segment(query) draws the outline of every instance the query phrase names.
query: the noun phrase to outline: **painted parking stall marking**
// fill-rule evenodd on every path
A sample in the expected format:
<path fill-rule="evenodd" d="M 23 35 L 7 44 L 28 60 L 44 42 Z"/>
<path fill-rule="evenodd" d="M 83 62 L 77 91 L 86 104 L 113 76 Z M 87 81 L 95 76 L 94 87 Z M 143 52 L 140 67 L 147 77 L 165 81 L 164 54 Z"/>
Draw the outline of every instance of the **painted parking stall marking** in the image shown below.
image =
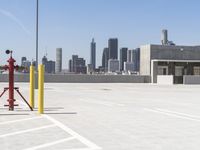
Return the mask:
<path fill-rule="evenodd" d="M 2 124 L 3 125 L 8 125 L 16 123 L 21 123 L 28 124 L 30 120 L 34 121 L 37 125 L 37 119 L 44 119 L 49 122 L 48 123 L 47 125 L 43 125 L 39 127 L 35 127 L 35 126 L 29 129 L 21 129 L 18 131 L 13 131 L 6 133 L 0 135 L 0 142 L 6 138 L 14 136 L 21 135 L 28 133 L 30 135 L 37 131 L 42 131 L 43 129 L 52 130 L 52 128 L 57 128 L 71 136 L 63 138 L 61 138 L 54 141 L 52 141 L 44 142 L 43 144 L 33 145 L 32 146 L 30 142 L 30 146 L 28 148 L 24 148 L 24 150 L 33 150 L 44 149 L 53 146 L 65 143 L 75 140 L 83 144 L 85 146 L 82 148 L 77 148 L 75 147 L 71 149 L 66 149 L 64 146 L 63 149 L 70 150 L 100 150 L 101 148 L 95 144 L 84 137 L 80 135 L 71 129 L 55 119 L 48 115 L 44 114 L 43 115 L 26 118 L 24 118 L 13 120 L 8 121 L 0 122 L 0 128 Z M 13 145 L 16 143 L 10 143 Z"/>

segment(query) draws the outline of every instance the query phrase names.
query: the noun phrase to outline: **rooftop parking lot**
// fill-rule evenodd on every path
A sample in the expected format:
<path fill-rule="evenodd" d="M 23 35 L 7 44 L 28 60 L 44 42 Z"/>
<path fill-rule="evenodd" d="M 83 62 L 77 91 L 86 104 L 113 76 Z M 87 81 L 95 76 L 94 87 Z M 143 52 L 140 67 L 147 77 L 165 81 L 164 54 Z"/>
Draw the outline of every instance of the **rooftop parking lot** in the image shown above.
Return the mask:
<path fill-rule="evenodd" d="M 37 92 L 36 95 L 36 108 L 32 113 L 24 103 L 20 97 L 16 95 L 16 103 L 20 105 L 12 112 L 2 105 L 6 103 L 7 94 L 0 99 L 0 141 L 2 150 L 34 150 L 38 149 L 45 150 L 57 150 L 61 149 L 70 150 L 157 150 L 198 150 L 200 146 L 199 140 L 200 136 L 200 86 L 196 85 L 172 85 L 134 84 L 126 84 L 108 83 L 100 84 L 58 83 L 47 83 L 45 86 L 45 112 L 42 116 L 37 113 Z M 20 88 L 21 93 L 28 99 L 29 89 L 29 84 L 25 83 L 17 83 L 16 86 Z M 7 83 L 1 83 L 0 88 L 3 92 L 3 87 L 7 86 Z"/>

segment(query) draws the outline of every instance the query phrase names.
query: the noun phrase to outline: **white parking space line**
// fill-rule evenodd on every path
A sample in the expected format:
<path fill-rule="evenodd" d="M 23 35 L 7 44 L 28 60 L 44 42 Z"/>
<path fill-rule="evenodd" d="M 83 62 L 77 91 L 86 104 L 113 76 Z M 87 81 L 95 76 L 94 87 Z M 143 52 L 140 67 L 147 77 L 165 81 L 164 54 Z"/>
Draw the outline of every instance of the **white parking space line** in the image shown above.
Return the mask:
<path fill-rule="evenodd" d="M 10 133 L 6 134 L 0 135 L 0 138 L 2 138 L 15 135 L 24 133 L 31 132 L 44 129 L 53 127 L 57 126 L 54 124 L 53 125 L 49 125 L 35 128 L 24 130 Z"/>
<path fill-rule="evenodd" d="M 47 119 L 51 121 L 56 125 L 62 129 L 66 132 L 74 137 L 84 144 L 90 148 L 90 150 L 100 150 L 101 148 L 95 144 L 83 137 L 74 131 L 63 124 L 55 119 L 49 116 L 50 115 L 43 114 L 43 116 L 47 118 Z"/>
<path fill-rule="evenodd" d="M 200 117 L 198 120 L 197 116 L 195 116 L 183 113 L 176 112 L 167 110 L 164 111 L 160 109 L 154 109 L 144 108 L 144 110 L 149 111 L 156 113 L 158 113 L 166 115 L 173 117 L 184 119 L 195 121 L 200 122 Z"/>
<path fill-rule="evenodd" d="M 95 150 L 97 149 L 87 148 L 76 148 L 72 149 L 64 149 L 67 150 Z"/>
<path fill-rule="evenodd" d="M 38 117 L 27 118 L 23 119 L 19 119 L 10 121 L 0 122 L 0 125 L 9 124 L 23 121 L 27 121 L 37 119 L 42 118 L 42 116 L 36 116 Z"/>
<path fill-rule="evenodd" d="M 161 111 L 175 114 L 184 116 L 192 118 L 199 119 L 200 121 L 200 117 L 198 116 L 188 114 L 174 111 L 163 109 L 157 108 L 157 110 Z"/>
<path fill-rule="evenodd" d="M 67 138 L 59 140 L 53 142 L 40 145 L 26 149 L 24 150 L 35 150 L 48 147 L 51 146 L 61 143 L 69 141 L 75 139 L 75 137 L 71 137 Z"/>

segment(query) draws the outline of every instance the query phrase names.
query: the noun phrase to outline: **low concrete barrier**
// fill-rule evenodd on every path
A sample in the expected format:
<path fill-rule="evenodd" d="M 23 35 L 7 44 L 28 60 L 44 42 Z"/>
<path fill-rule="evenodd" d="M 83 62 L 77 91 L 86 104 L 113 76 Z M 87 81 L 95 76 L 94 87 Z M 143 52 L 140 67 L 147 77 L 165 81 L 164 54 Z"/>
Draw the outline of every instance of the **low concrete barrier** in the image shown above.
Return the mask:
<path fill-rule="evenodd" d="M 174 79 L 173 75 L 158 75 L 157 78 L 157 84 L 162 84 L 173 85 L 174 81 Z"/>
<path fill-rule="evenodd" d="M 183 77 L 183 84 L 200 84 L 200 75 L 186 75 L 184 76 Z"/>
<path fill-rule="evenodd" d="M 150 76 L 145 76 L 127 75 L 86 75 L 68 74 L 62 75 L 50 74 L 46 74 L 45 77 L 45 82 L 48 83 L 150 83 Z M 15 77 L 15 82 L 29 82 L 29 74 L 16 74 Z M 8 82 L 8 75 L 6 74 L 0 74 L 0 82 Z"/>

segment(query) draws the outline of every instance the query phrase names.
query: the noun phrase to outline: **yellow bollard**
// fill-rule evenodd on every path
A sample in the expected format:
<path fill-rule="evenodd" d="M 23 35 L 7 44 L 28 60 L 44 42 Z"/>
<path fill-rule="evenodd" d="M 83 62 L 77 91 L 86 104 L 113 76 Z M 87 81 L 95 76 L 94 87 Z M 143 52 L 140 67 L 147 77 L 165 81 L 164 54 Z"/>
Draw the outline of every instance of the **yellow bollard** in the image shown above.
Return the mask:
<path fill-rule="evenodd" d="M 35 81 L 34 69 L 35 69 L 33 65 L 31 65 L 30 68 L 30 92 L 29 96 L 30 100 L 29 99 L 30 103 L 30 105 L 33 109 L 34 107 L 34 95 Z"/>
<path fill-rule="evenodd" d="M 38 112 L 39 114 L 43 114 L 44 112 L 44 67 L 43 65 L 39 65 L 38 68 Z"/>

